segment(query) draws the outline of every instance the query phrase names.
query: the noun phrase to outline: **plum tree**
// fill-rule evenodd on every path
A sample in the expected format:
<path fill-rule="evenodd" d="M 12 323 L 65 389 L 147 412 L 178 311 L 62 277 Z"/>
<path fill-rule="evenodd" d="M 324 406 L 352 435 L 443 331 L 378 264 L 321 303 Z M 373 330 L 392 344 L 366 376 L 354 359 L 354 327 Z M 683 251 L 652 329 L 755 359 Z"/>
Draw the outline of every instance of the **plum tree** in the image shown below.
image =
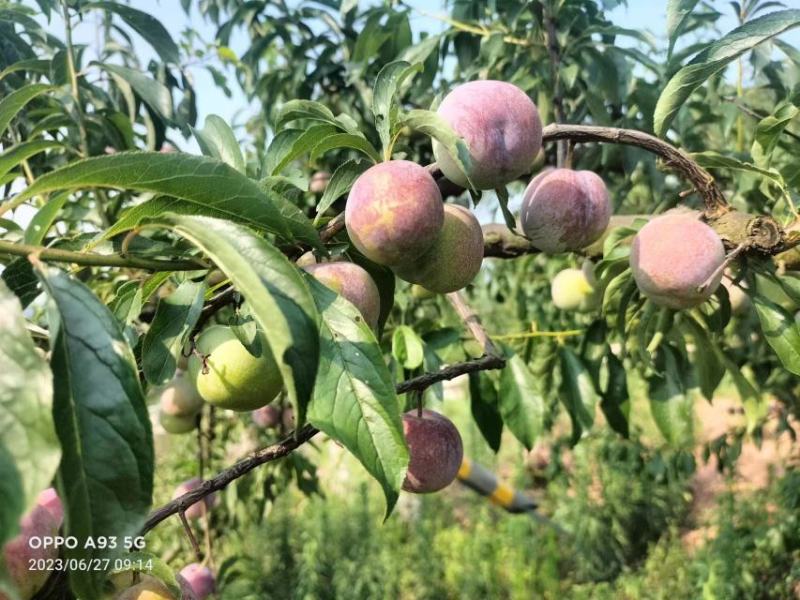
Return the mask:
<path fill-rule="evenodd" d="M 436 111 L 467 144 L 472 160 L 468 175 L 471 182 L 477 189 L 493 189 L 504 185 L 530 171 L 542 145 L 542 125 L 536 105 L 521 89 L 507 82 L 490 80 L 470 82 L 460 85 L 447 94 Z M 468 180 L 457 164 L 440 143 L 434 141 L 433 150 L 439 167 L 448 179 L 464 187 L 468 187 Z"/>
<path fill-rule="evenodd" d="M 358 177 L 349 194 L 345 211 L 345 222 L 350 239 L 359 251 L 374 262 L 387 266 L 394 266 L 417 258 L 432 246 L 442 227 L 444 216 L 441 193 L 434 179 L 426 169 L 412 162 L 403 160 L 392 160 L 372 166 Z"/>
<path fill-rule="evenodd" d="M 187 583 L 189 588 L 197 600 L 204 600 L 215 592 L 215 577 L 213 573 L 209 568 L 198 563 L 191 563 L 180 570 L 180 575 Z"/>
<path fill-rule="evenodd" d="M 408 447 L 410 460 L 406 477 L 402 487 L 406 491 L 414 493 L 431 493 L 442 489 L 451 483 L 456 477 L 463 458 L 463 446 L 460 434 L 453 423 L 445 416 L 432 410 L 424 409 L 421 414 L 415 409 L 403 414 L 403 430 Z"/>
<path fill-rule="evenodd" d="M 724 246 L 714 230 L 691 214 L 675 213 L 657 217 L 648 222 L 636 235 L 631 248 L 630 263 L 635 281 L 641 293 L 658 305 L 675 309 L 684 309 L 697 306 L 709 299 L 720 283 L 725 255 Z"/>
<path fill-rule="evenodd" d="M 520 210 L 520 225 L 523 232 L 539 250 L 548 254 L 580 250 L 598 239 L 608 227 L 612 210 L 606 186 L 601 178 L 591 171 L 575 171 L 568 169 L 555 169 L 538 174 L 524 191 L 522 206 Z"/>
<path fill-rule="evenodd" d="M 124 590 L 114 598 L 116 600 L 177 600 L 175 595 L 160 581 L 152 577 L 144 577 L 140 582 Z"/>
<path fill-rule="evenodd" d="M 189 374 L 200 396 L 207 402 L 219 407 L 239 411 L 250 411 L 266 405 L 276 397 L 283 385 L 283 379 L 268 344 L 261 334 L 257 337 L 260 355 L 255 356 L 243 345 L 230 327 L 214 325 L 201 332 L 196 341 L 196 350 L 202 357 L 195 354 L 189 359 Z"/>
<path fill-rule="evenodd" d="M 380 311 L 380 295 L 376 284 L 367 271 L 358 265 L 349 262 L 339 261 L 306 266 L 304 269 L 324 285 L 342 296 L 355 306 L 360 312 L 366 323 L 373 329 L 377 328 Z"/>
<path fill-rule="evenodd" d="M 258 426 L 264 428 L 275 428 L 281 421 L 281 410 L 277 407 L 273 405 L 268 405 L 255 410 L 251 414 L 252 421 Z"/>
<path fill-rule="evenodd" d="M 164 414 L 176 417 L 193 417 L 202 408 L 203 400 L 199 395 L 190 378 L 186 376 L 185 372 L 178 370 L 171 381 L 164 386 L 159 391 L 159 399 L 160 411 Z"/>
<path fill-rule="evenodd" d="M 187 508 L 185 512 L 187 519 L 196 520 L 202 516 L 204 511 L 203 504 L 205 504 L 206 510 L 210 510 L 217 502 L 216 494 L 210 494 L 203 499 L 196 502 Z M 192 478 L 180 484 L 175 490 L 173 494 L 173 500 L 198 488 L 203 483 L 201 479 L 197 478 Z"/>
<path fill-rule="evenodd" d="M 446 204 L 444 222 L 442 229 L 431 248 L 416 260 L 408 262 L 394 269 L 395 274 L 409 282 L 420 285 L 431 292 L 446 293 L 461 289 L 472 281 L 480 269 L 484 252 L 483 234 L 479 223 L 473 214 L 466 208 L 453 204 Z"/>
<path fill-rule="evenodd" d="M 4 565 L 11 580 L 16 587 L 21 600 L 29 600 L 43 586 L 51 572 L 37 569 L 38 561 L 58 558 L 58 549 L 52 546 L 37 545 L 32 546 L 30 540 L 57 535 L 63 519 L 63 507 L 54 489 L 50 488 L 40 493 L 34 506 L 21 520 L 19 534 L 6 543 L 2 553 Z"/>
<path fill-rule="evenodd" d="M 585 312 L 591 310 L 597 306 L 598 296 L 591 266 L 590 265 L 580 269 L 574 268 L 564 269 L 557 274 L 551 283 L 551 297 L 555 306 L 561 310 Z"/>

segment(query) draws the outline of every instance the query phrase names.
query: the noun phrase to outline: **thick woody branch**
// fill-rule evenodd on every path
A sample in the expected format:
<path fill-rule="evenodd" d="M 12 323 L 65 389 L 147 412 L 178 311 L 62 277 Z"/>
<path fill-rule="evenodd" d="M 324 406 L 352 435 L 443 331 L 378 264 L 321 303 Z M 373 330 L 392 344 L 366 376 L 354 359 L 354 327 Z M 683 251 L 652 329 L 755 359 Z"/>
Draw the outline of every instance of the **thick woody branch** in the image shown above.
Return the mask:
<path fill-rule="evenodd" d="M 170 516 L 184 512 L 195 503 L 215 492 L 223 489 L 233 481 L 245 475 L 259 466 L 285 457 L 314 437 L 320 431 L 307 424 L 298 432 L 294 432 L 280 442 L 256 451 L 210 479 L 205 481 L 197 488 L 175 499 L 152 512 L 142 528 L 142 534 L 147 533 Z M 478 359 L 452 365 L 432 373 L 427 373 L 400 383 L 396 387 L 397 394 L 402 394 L 414 391 L 421 391 L 438 382 L 455 378 L 461 375 L 484 370 L 504 368 L 505 360 L 495 356 L 485 356 Z"/>
<path fill-rule="evenodd" d="M 635 146 L 642 148 L 661 157 L 667 165 L 679 172 L 689 181 L 704 200 L 706 214 L 710 217 L 730 210 L 727 201 L 711 175 L 684 152 L 665 141 L 646 133 L 635 130 L 605 127 L 580 125 L 551 124 L 544 128 L 543 141 L 570 140 L 576 142 L 603 142 Z"/>

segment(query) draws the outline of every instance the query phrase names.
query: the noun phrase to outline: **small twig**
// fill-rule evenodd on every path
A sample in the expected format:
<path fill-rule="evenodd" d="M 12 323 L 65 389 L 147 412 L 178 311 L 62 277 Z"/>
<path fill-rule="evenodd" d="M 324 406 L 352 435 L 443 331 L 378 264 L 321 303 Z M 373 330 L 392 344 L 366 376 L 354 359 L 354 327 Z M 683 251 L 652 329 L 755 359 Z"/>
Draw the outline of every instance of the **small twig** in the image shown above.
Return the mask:
<path fill-rule="evenodd" d="M 202 562 L 202 553 L 199 546 L 198 542 L 190 525 L 186 517 L 185 510 L 179 510 L 179 515 L 185 532 L 190 541 L 198 562 Z"/>
<path fill-rule="evenodd" d="M 203 483 L 197 488 L 175 499 L 152 512 L 142 528 L 142 536 L 170 516 L 186 510 L 190 506 L 215 492 L 223 489 L 232 482 L 248 473 L 260 465 L 283 458 L 313 438 L 318 432 L 317 428 L 307 425 L 297 432 L 291 432 L 281 441 L 268 447 L 258 450 Z M 497 356 L 485 356 L 481 358 L 451 365 L 433 373 L 427 373 L 400 383 L 395 387 L 397 395 L 415 391 L 421 391 L 440 381 L 449 380 L 464 374 L 485 370 L 500 369 L 505 366 L 505 360 Z"/>
<path fill-rule="evenodd" d="M 725 257 L 724 261 L 720 264 L 703 284 L 697 288 L 698 293 L 703 293 L 711 286 L 714 281 L 721 277 L 722 274 L 735 259 L 743 252 L 752 246 L 751 242 L 746 240 L 741 243 Z"/>
<path fill-rule="evenodd" d="M 577 330 L 553 331 L 537 331 L 512 334 L 493 335 L 490 337 L 494 340 L 507 340 L 533 338 L 538 338 L 542 337 L 547 338 L 558 338 L 578 336 L 584 334 L 586 330 L 575 329 Z"/>
<path fill-rule="evenodd" d="M 456 312 L 463 321 L 473 336 L 478 342 L 486 355 L 493 356 L 502 356 L 483 327 L 478 316 L 473 309 L 469 306 L 461 292 L 457 291 L 446 295 L 448 300 L 451 304 Z"/>

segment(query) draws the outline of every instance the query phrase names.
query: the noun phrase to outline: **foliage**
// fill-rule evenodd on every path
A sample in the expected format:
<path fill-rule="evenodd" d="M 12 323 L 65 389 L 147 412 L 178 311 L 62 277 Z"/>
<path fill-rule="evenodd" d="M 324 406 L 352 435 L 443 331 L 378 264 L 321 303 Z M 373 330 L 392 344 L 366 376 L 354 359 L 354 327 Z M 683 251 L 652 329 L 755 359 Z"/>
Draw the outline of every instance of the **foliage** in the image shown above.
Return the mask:
<path fill-rule="evenodd" d="M 712 401 L 724 380 L 735 386 L 747 420 L 740 435 L 758 437 L 769 416 L 766 399 L 778 398 L 787 429 L 799 417 L 800 295 L 798 241 L 800 54 L 783 36 L 800 24 L 800 13 L 777 2 L 732 2 L 739 27 L 719 35 L 716 4 L 670 0 L 664 39 L 614 24 L 605 10 L 616 2 L 523 0 L 454 2 L 436 34 L 418 30 L 419 10 L 406 2 L 181 0 L 218 29 L 209 43 L 191 29 L 175 40 L 156 16 L 113 0 L 17 0 L 0 3 L 0 266 L 0 360 L 0 421 L 1 498 L 0 541 L 9 538 L 38 491 L 53 482 L 66 508 L 66 536 L 134 536 L 148 517 L 159 482 L 148 402 L 194 348 L 194 337 L 208 323 L 230 324 L 247 347 L 261 329 L 286 386 L 277 404 L 295 420 L 257 438 L 262 447 L 297 429 L 343 445 L 378 483 L 386 510 L 378 510 L 371 487 L 360 491 L 361 506 L 336 506 L 314 497 L 298 516 L 280 499 L 292 482 L 307 493 L 320 492 L 314 455 L 296 453 L 230 485 L 212 532 L 247 530 L 242 539 L 224 541 L 223 595 L 347 597 L 451 597 L 556 595 L 575 582 L 611 580 L 641 566 L 651 543 L 671 562 L 679 553 L 658 538 L 683 517 L 696 426 L 693 408 L 700 395 Z M 535 101 L 545 123 L 577 126 L 538 156 L 530 174 L 552 165 L 592 170 L 606 182 L 618 222 L 582 255 L 545 256 L 532 250 L 485 260 L 482 272 L 458 297 L 420 297 L 388 270 L 358 254 L 340 225 L 348 192 L 359 175 L 373 163 L 402 158 L 427 166 L 436 140 L 466 174 L 473 158 L 465 141 L 434 111 L 441 97 L 457 85 L 478 78 L 512 82 Z M 431 516 L 414 525 L 393 516 L 380 531 L 370 524 L 393 513 L 409 459 L 399 414 L 418 403 L 441 409 L 445 385 L 423 379 L 448 364 L 459 370 L 495 348 L 464 311 L 474 307 L 498 348 L 500 370 L 472 372 L 465 397 L 481 437 L 492 451 L 532 449 L 554 437 L 574 455 L 574 468 L 548 480 L 551 515 L 576 536 L 565 553 L 552 533 L 469 504 L 471 537 L 453 524 L 453 511 L 441 497 L 420 503 Z M 629 267 L 632 238 L 650 217 L 680 204 L 703 213 L 730 253 L 729 282 L 745 291 L 753 306 L 738 312 L 730 288 L 720 287 L 707 303 L 680 313 L 654 305 L 638 291 Z M 713 595 L 787 596 L 796 574 L 780 581 L 770 565 L 790 565 L 797 552 L 796 522 L 775 526 L 763 513 L 732 502 L 702 565 L 674 582 Z M 366 326 L 353 306 L 302 272 L 295 264 L 310 252 L 318 260 L 345 258 L 363 266 L 378 285 L 382 306 L 377 331 Z M 222 445 L 242 432 L 242 422 L 206 408 L 198 420 L 197 448 L 174 469 L 188 476 L 220 471 L 245 454 Z M 237 85 L 257 108 L 241 129 L 213 114 L 199 125 L 193 71 L 207 69 L 221 90 Z M 593 260 L 601 306 L 585 314 L 558 310 L 551 301 L 550 282 L 559 270 Z M 461 190 L 436 174 L 445 198 L 513 226 L 523 181 L 492 191 Z M 69 588 L 85 600 L 99 599 L 107 583 L 103 571 L 71 571 Z M 74 25 L 85 18 L 98 19 L 97 44 L 74 43 Z M 115 558 L 121 548 L 66 550 L 69 558 Z M 635 425 L 648 411 L 660 435 L 643 443 Z M 791 511 L 796 480 L 785 478 L 781 510 Z M 322 194 L 308 187 L 314 172 L 332 174 Z M 686 192 L 676 176 L 688 171 L 704 184 Z M 718 561 L 718 556 L 749 556 L 751 569 Z M 611 127 L 610 144 L 595 144 L 596 126 Z M 259 551 L 259 535 L 276 539 L 277 553 Z M 672 145 L 682 148 L 681 161 L 658 161 Z M 419 526 L 405 557 L 391 554 Z M 442 560 L 426 571 L 419 562 L 430 551 Z M 231 49 L 233 35 L 247 40 L 241 57 Z M 146 65 L 138 56 L 142 41 L 155 53 Z M 714 189 L 733 209 L 709 204 Z M 759 240 L 773 227 L 777 241 L 765 247 Z M 63 35 L 52 35 L 44 20 L 64 26 Z M 175 151 L 194 142 L 203 156 Z M 260 521 L 274 501 L 275 524 Z M 408 380 L 412 392 L 398 395 L 396 384 Z M 267 573 L 263 580 L 248 580 L 247 570 Z M 505 573 L 480 570 L 508 562 Z"/>

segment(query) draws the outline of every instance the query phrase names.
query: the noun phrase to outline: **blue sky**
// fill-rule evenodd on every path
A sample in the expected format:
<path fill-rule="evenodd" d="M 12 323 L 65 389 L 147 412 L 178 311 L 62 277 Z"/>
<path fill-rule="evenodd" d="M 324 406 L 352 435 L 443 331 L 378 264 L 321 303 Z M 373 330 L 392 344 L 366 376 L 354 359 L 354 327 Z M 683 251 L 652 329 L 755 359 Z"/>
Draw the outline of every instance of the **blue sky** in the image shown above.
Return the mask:
<path fill-rule="evenodd" d="M 239 124 L 257 107 L 249 106 L 235 81 L 231 81 L 232 98 L 227 98 L 221 90 L 215 86 L 211 77 L 205 69 L 197 66 L 190 68 L 197 89 L 199 120 L 200 126 L 208 114 L 218 114 L 231 124 Z M 206 41 L 214 40 L 215 28 L 203 20 L 196 12 L 187 16 L 182 9 L 179 0 L 131 0 L 130 4 L 159 18 L 177 41 L 186 28 L 191 27 L 198 31 Z M 666 22 L 666 0 L 629 0 L 628 5 L 618 7 L 609 13 L 612 20 L 620 26 L 649 32 L 659 38 L 664 38 Z M 76 28 L 74 35 L 75 42 L 95 46 L 95 19 L 90 16 Z M 443 0 L 412 0 L 407 3 L 429 14 L 447 14 Z M 439 31 L 445 26 L 435 19 L 419 13 L 413 18 L 413 25 L 416 31 Z M 719 30 L 723 33 L 735 28 L 737 24 L 727 1 L 717 0 L 714 5 L 726 15 L 719 23 Z M 231 47 L 237 54 L 243 53 L 247 45 L 246 35 L 239 30 L 232 38 Z M 137 40 L 137 53 L 146 60 L 154 53 L 143 40 Z M 786 41 L 800 48 L 800 30 L 796 30 L 782 36 Z M 63 24 L 55 15 L 48 27 L 61 37 Z M 185 141 L 179 136 L 173 136 L 181 147 L 190 151 L 196 151 L 196 145 L 191 141 Z M 800 0 L 784 0 L 785 4 L 800 7 Z"/>

